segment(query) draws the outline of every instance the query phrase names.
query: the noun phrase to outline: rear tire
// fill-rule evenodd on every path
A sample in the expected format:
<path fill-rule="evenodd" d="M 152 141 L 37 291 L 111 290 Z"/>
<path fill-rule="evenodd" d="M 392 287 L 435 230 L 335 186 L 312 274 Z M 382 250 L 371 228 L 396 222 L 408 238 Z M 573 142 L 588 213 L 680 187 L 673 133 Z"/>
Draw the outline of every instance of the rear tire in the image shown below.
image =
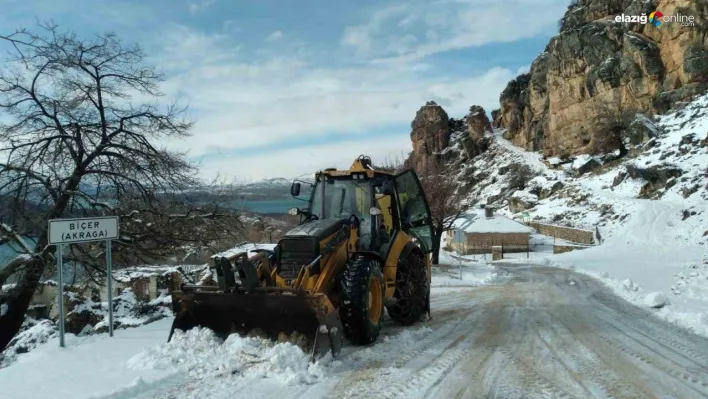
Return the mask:
<path fill-rule="evenodd" d="M 389 314 L 393 320 L 403 325 L 410 325 L 420 320 L 421 316 L 426 312 L 429 290 L 426 268 L 423 254 L 417 250 L 413 250 L 404 258 L 399 261 L 397 272 L 396 287 L 394 295 L 395 302 L 386 307 Z"/>
<path fill-rule="evenodd" d="M 384 300 L 385 290 L 384 279 L 380 264 L 377 260 L 360 256 L 355 256 L 346 263 L 340 285 L 341 291 L 341 305 L 339 311 L 340 317 L 343 327 L 344 336 L 355 345 L 365 345 L 374 342 L 380 333 L 384 310 Z"/>

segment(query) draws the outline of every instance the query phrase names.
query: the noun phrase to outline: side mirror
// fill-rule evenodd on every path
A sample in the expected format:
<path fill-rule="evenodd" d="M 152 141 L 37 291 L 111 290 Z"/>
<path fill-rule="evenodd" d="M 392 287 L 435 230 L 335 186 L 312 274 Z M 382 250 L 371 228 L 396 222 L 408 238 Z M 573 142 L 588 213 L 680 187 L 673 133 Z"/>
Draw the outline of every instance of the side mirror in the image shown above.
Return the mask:
<path fill-rule="evenodd" d="M 395 191 L 395 187 L 393 181 L 388 180 L 390 181 L 385 181 L 382 186 L 382 191 L 384 195 L 394 195 Z"/>
<path fill-rule="evenodd" d="M 290 191 L 292 196 L 295 197 L 299 196 L 301 187 L 301 184 L 298 182 L 294 182 L 291 187 Z"/>
<path fill-rule="evenodd" d="M 296 216 L 300 214 L 300 210 L 299 209 L 294 207 L 289 209 L 288 214 L 292 216 Z"/>
<path fill-rule="evenodd" d="M 380 215 L 382 214 L 382 210 L 376 207 L 371 207 L 369 211 L 369 213 L 371 216 L 375 216 Z"/>

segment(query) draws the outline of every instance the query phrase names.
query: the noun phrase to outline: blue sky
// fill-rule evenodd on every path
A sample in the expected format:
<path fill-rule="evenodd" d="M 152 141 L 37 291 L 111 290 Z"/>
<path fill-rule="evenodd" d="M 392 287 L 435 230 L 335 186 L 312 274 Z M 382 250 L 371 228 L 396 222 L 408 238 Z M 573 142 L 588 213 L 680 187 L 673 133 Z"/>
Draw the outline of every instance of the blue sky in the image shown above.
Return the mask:
<path fill-rule="evenodd" d="M 3 32 L 22 26 L 33 26 L 35 19 L 56 21 L 60 27 L 86 35 L 114 30 L 126 42 L 139 42 L 149 55 L 149 60 L 168 75 L 162 91 L 190 106 L 190 116 L 197 121 L 191 139 L 164 143 L 172 148 L 189 151 L 190 158 L 201 163 L 203 177 L 221 176 L 229 179 L 250 180 L 268 177 L 292 177 L 330 166 L 347 167 L 356 155 L 366 153 L 376 159 L 402 157 L 410 151 L 410 123 L 419 107 L 431 99 L 441 104 L 452 117 L 463 117 L 471 105 L 481 105 L 489 112 L 498 106 L 499 94 L 509 80 L 525 70 L 557 30 L 557 23 L 567 6 L 569 0 L 412 0 L 406 1 L 352 0 L 110 0 L 0 0 L 0 26 Z"/>

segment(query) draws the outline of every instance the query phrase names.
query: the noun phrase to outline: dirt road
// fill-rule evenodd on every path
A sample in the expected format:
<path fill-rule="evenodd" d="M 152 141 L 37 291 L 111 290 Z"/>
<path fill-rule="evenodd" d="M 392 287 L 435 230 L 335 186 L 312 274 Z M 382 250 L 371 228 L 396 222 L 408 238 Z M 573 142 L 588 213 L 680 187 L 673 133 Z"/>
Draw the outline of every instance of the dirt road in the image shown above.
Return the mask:
<path fill-rule="evenodd" d="M 266 379 L 208 387 L 211 383 L 203 381 L 152 397 L 171 397 L 315 398 L 599 398 L 708 398 L 708 339 L 696 336 L 652 316 L 648 310 L 637 308 L 621 300 L 593 279 L 566 270 L 510 265 L 499 268 L 508 275 L 498 284 L 457 291 L 437 292 L 432 302 L 432 320 L 420 324 L 429 327 L 406 348 L 390 345 L 384 338 L 370 348 L 346 347 L 339 359 L 328 371 L 328 377 L 315 385 L 285 386 L 271 383 Z M 390 336 L 405 330 L 391 324 L 386 333 Z"/>

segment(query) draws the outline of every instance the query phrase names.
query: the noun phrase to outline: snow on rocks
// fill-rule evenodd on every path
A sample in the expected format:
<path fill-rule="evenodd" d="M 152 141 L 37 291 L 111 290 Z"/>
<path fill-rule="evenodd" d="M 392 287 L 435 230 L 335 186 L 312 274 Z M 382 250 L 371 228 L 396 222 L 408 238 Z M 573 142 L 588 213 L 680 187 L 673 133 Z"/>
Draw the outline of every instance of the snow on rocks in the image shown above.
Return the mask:
<path fill-rule="evenodd" d="M 537 204 L 538 200 L 538 196 L 534 194 L 524 191 L 518 190 L 513 193 L 509 200 L 509 207 L 511 212 L 516 213 L 533 208 Z"/>
<path fill-rule="evenodd" d="M 571 170 L 573 171 L 576 176 L 580 176 L 588 172 L 598 169 L 602 166 L 602 161 L 598 158 L 586 154 L 582 154 L 575 159 L 570 166 Z"/>
<path fill-rule="evenodd" d="M 114 329 L 142 326 L 172 315 L 171 304 L 171 296 L 164 292 L 157 298 L 151 301 L 140 301 L 130 288 L 126 288 L 113 301 L 114 319 Z M 108 302 L 96 302 L 92 299 L 84 297 L 72 291 L 65 291 L 66 305 L 65 330 L 67 334 L 83 337 L 90 335 L 108 332 Z M 19 333 L 11 342 L 7 349 L 0 354 L 0 368 L 8 366 L 27 353 L 33 350 L 50 339 L 58 336 L 58 326 L 56 318 L 37 320 L 31 317 L 26 317 Z"/>
<path fill-rule="evenodd" d="M 264 243 L 245 243 L 217 254 L 211 256 L 212 259 L 217 258 L 224 257 L 228 258 L 241 252 L 247 252 L 247 256 L 250 257 L 256 254 L 256 250 L 260 249 L 271 250 L 271 251 L 275 248 L 276 244 Z"/>
<path fill-rule="evenodd" d="M 547 161 L 550 165 L 555 166 L 561 165 L 562 161 L 560 158 L 556 157 L 550 157 L 552 158 L 548 158 Z"/>
<path fill-rule="evenodd" d="M 163 292 L 161 296 L 151 301 L 139 301 L 131 288 L 125 288 L 118 297 L 113 298 L 114 328 L 120 328 L 133 327 L 146 324 L 172 315 L 170 307 L 171 297 Z M 83 298 L 72 292 L 67 292 L 70 306 L 67 316 L 67 331 L 79 333 L 79 331 L 104 332 L 108 331 L 108 304 L 95 302 L 90 298 Z M 85 327 L 91 327 L 90 331 Z"/>
<path fill-rule="evenodd" d="M 16 335 L 5 350 L 0 353 L 0 368 L 7 367 L 17 361 L 19 355 L 28 352 L 58 335 L 58 328 L 51 320 L 36 320 L 31 318 L 26 320 L 22 330 Z"/>

